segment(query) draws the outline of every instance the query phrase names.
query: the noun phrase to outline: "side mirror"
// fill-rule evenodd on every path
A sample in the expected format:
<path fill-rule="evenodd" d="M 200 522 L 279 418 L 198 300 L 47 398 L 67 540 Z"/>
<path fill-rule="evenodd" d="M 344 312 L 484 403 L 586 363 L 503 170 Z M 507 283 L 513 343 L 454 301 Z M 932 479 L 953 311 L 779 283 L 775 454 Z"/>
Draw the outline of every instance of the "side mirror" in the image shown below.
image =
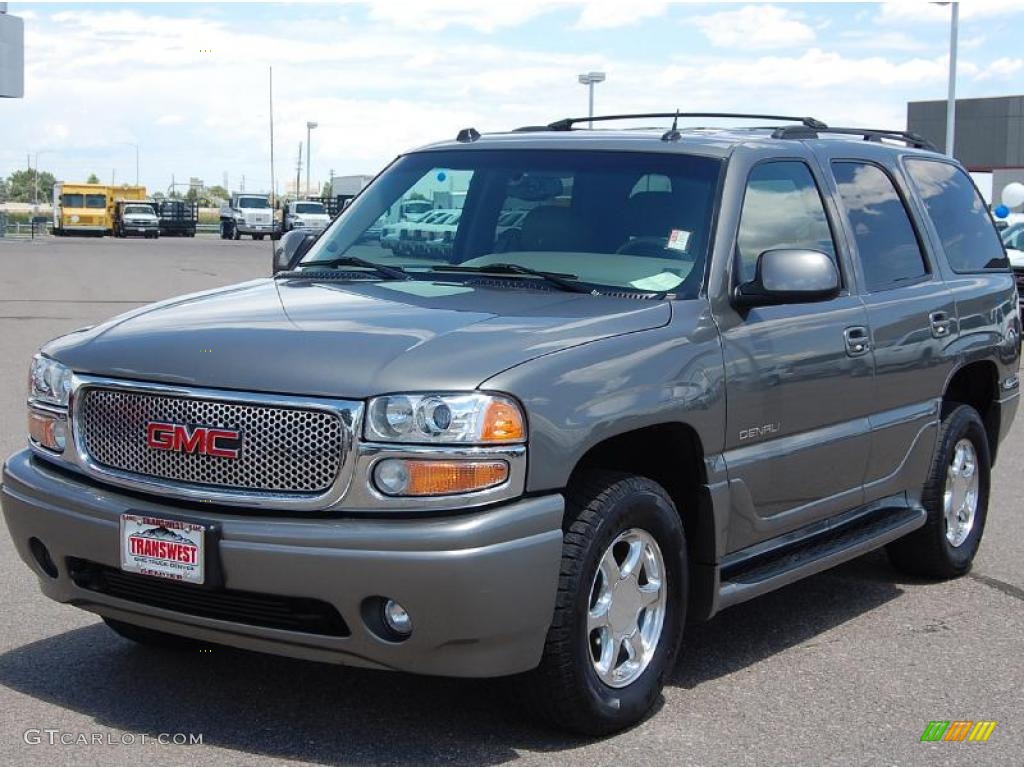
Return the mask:
<path fill-rule="evenodd" d="M 733 297 L 733 304 L 742 307 L 823 301 L 837 296 L 840 289 L 838 270 L 832 258 L 820 251 L 800 249 L 772 249 L 759 254 L 754 279 L 738 286 Z"/>
<path fill-rule="evenodd" d="M 272 270 L 273 275 L 281 271 L 287 271 L 293 269 L 309 249 L 314 240 L 314 236 L 300 230 L 292 230 L 281 237 L 274 246 Z"/>

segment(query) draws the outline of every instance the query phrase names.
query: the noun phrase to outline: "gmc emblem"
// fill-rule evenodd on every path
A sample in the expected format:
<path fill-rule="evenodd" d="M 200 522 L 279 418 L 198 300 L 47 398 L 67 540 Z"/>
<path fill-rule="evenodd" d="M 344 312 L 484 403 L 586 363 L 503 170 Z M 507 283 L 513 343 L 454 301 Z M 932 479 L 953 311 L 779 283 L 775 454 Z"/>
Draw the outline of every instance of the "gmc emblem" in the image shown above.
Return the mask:
<path fill-rule="evenodd" d="M 241 433 L 237 430 L 213 428 L 197 426 L 190 429 L 187 425 L 159 422 L 149 422 L 146 426 L 146 444 L 149 448 L 188 453 L 193 453 L 230 459 L 238 459 L 241 447 Z"/>

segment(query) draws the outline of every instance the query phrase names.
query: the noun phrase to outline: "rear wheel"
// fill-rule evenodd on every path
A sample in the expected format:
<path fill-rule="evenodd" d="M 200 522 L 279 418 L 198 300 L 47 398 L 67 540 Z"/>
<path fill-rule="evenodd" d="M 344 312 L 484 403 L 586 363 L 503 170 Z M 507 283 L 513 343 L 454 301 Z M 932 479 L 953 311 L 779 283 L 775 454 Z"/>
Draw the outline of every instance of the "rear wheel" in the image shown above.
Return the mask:
<path fill-rule="evenodd" d="M 980 544 L 986 522 L 990 479 L 990 454 L 986 431 L 979 415 L 971 406 L 959 405 L 947 413 L 942 421 L 933 463 L 921 498 L 928 515 L 925 525 L 907 536 L 889 545 L 887 549 L 891 562 L 901 570 L 914 575 L 943 579 L 961 576 L 969 571 Z"/>
<path fill-rule="evenodd" d="M 103 617 L 104 623 L 112 630 L 121 637 L 145 646 L 189 650 L 197 647 L 201 644 L 193 639 L 127 623 L 114 619 Z"/>
<path fill-rule="evenodd" d="M 684 532 L 674 504 L 664 489 L 648 478 L 598 471 L 571 488 L 556 606 L 540 666 L 519 679 L 521 695 L 529 710 L 549 724 L 587 735 L 606 735 L 630 726 L 644 718 L 654 706 L 676 657 L 684 624 L 687 568 Z"/>

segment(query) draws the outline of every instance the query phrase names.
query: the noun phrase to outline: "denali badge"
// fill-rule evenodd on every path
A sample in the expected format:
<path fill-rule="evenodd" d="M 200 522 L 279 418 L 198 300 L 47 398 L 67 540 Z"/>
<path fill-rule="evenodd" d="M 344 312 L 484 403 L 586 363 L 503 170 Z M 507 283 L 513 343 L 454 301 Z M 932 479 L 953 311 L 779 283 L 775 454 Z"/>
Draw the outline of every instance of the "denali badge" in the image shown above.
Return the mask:
<path fill-rule="evenodd" d="M 188 453 L 195 453 L 229 459 L 238 459 L 241 447 L 241 433 L 237 430 L 204 427 L 198 426 L 191 428 L 185 425 L 161 422 L 149 422 L 146 426 L 146 443 L 149 448 Z"/>

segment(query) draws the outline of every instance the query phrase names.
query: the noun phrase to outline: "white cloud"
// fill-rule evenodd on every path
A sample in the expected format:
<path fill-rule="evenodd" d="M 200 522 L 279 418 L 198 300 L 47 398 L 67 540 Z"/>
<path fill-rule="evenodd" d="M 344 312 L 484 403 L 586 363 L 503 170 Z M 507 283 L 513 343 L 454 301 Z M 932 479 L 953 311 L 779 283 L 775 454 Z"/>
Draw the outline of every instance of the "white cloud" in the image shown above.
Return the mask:
<path fill-rule="evenodd" d="M 1017 58 L 1003 57 L 993 61 L 980 70 L 976 75 L 976 79 L 980 80 L 1008 78 L 1018 75 L 1024 68 L 1024 58 Z"/>
<path fill-rule="evenodd" d="M 379 2 L 370 4 L 370 17 L 395 28 L 437 32 L 451 26 L 461 26 L 485 33 L 491 33 L 500 28 L 518 26 L 537 16 L 551 11 L 556 4 L 542 0 L 499 0 L 491 2 L 476 0 L 434 0 L 430 2 Z"/>
<path fill-rule="evenodd" d="M 738 9 L 695 17 L 694 21 L 712 44 L 719 47 L 736 47 L 742 50 L 800 46 L 815 41 L 815 31 L 788 9 L 770 5 L 749 5 Z"/>
<path fill-rule="evenodd" d="M 24 164 L 25 152 L 41 151 L 41 163 L 65 178 L 85 178 L 90 172 L 134 178 L 134 149 L 120 142 L 140 143 L 142 180 L 153 189 L 165 189 L 170 180 L 197 176 L 218 184 L 227 170 L 233 187 L 244 172 L 248 189 L 269 188 L 267 66 L 273 63 L 276 101 L 275 149 L 279 187 L 294 173 L 295 154 L 309 119 L 321 123 L 313 135 L 313 179 L 325 178 L 330 167 L 341 173 L 372 173 L 400 152 L 471 126 L 487 132 L 586 112 L 586 94 L 575 75 L 590 68 L 609 72 L 596 94 L 598 112 L 672 110 L 759 111 L 813 115 L 829 122 L 899 128 L 904 124 L 906 100 L 943 96 L 946 72 L 943 46 L 925 56 L 901 47 L 907 40 L 872 27 L 890 48 L 842 45 L 838 25 L 815 35 L 803 29 L 816 21 L 776 6 L 736 7 L 705 18 L 740 13 L 747 20 L 766 10 L 776 23 L 746 30 L 729 49 L 710 49 L 699 40 L 700 28 L 672 26 L 682 42 L 677 56 L 652 56 L 640 43 L 657 19 L 631 29 L 620 46 L 586 44 L 601 33 L 575 33 L 573 25 L 590 29 L 633 23 L 633 16 L 598 2 L 551 4 L 524 0 L 525 5 L 508 11 L 485 11 L 490 21 L 477 20 L 482 32 L 460 27 L 442 34 L 380 19 L 359 24 L 321 7 L 315 20 L 284 12 L 267 24 L 242 23 L 229 6 L 168 14 L 153 7 L 41 11 L 39 21 L 26 27 L 26 98 L 3 103 L 0 176 Z M 552 8 L 561 9 L 557 30 L 529 41 L 486 32 L 513 18 L 534 18 Z M 967 89 L 975 79 L 1020 77 L 1020 63 L 1011 50 L 994 53 L 986 46 L 987 59 L 997 59 L 983 69 L 965 55 L 960 66 Z M 789 30 L 785 50 L 765 51 L 766 41 L 779 40 L 779 27 Z M 656 2 L 642 11 L 654 15 Z"/>
<path fill-rule="evenodd" d="M 880 4 L 877 22 L 887 24 L 915 24 L 923 22 L 949 22 L 951 12 L 948 4 L 942 5 L 924 0 L 900 0 L 900 2 L 888 2 Z M 1019 0 L 966 0 L 959 3 L 959 17 L 961 21 L 966 21 L 1004 16 L 1011 13 L 1024 11 L 1024 4 Z"/>
<path fill-rule="evenodd" d="M 665 13 L 669 3 L 657 0 L 646 0 L 630 2 L 621 0 L 593 0 L 584 4 L 576 24 L 576 28 L 586 30 L 616 28 L 638 24 L 646 19 L 660 16 Z"/>

